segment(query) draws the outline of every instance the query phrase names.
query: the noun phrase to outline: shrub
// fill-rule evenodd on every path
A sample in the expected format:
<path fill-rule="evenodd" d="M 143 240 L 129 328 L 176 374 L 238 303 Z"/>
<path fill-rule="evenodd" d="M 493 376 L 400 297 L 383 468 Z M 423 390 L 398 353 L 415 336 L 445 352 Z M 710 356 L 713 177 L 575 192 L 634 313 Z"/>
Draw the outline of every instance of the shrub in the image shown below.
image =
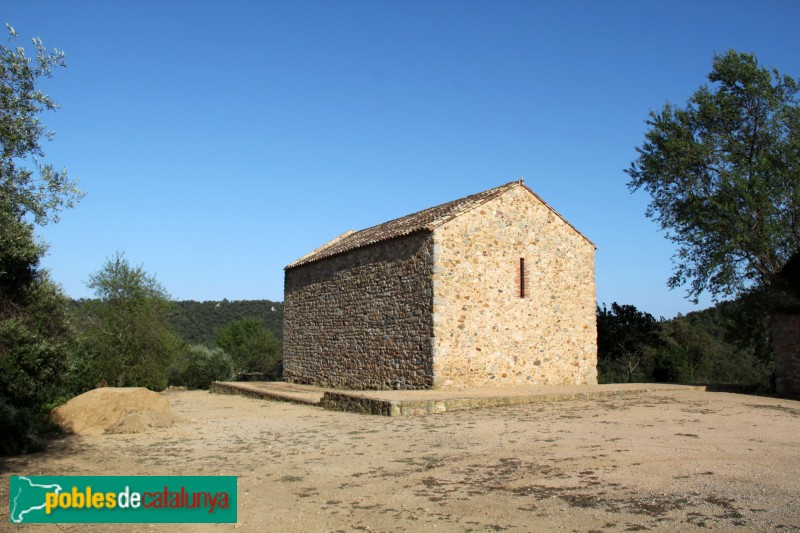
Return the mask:
<path fill-rule="evenodd" d="M 0 456 L 37 451 L 40 447 L 40 439 L 34 430 L 35 421 L 30 410 L 10 405 L 0 396 Z"/>
<path fill-rule="evenodd" d="M 208 389 L 211 382 L 228 380 L 233 376 L 234 367 L 232 359 L 226 352 L 219 348 L 212 349 L 202 345 L 193 345 L 187 347 L 185 351 L 177 357 L 170 374 L 170 383 L 174 385 L 185 386 L 192 389 Z"/>
<path fill-rule="evenodd" d="M 691 371 L 687 356 L 686 351 L 680 347 L 676 346 L 671 349 L 660 349 L 656 357 L 653 372 L 653 377 L 656 382 L 669 383 L 684 383 L 691 380 Z"/>
<path fill-rule="evenodd" d="M 66 321 L 64 299 L 54 284 L 48 280 L 44 271 L 33 271 L 34 281 L 18 289 L 13 298 L 8 298 L 9 291 L 0 290 L 0 456 L 38 450 L 43 442 L 41 438 L 46 431 L 47 406 L 62 393 L 64 380 L 67 369 L 65 362 L 69 347 L 72 343 L 71 331 Z M 4 265 L 0 257 L 0 272 Z"/>
<path fill-rule="evenodd" d="M 280 343 L 258 318 L 250 317 L 234 321 L 216 331 L 216 344 L 232 356 L 236 373 L 262 373 L 272 380 L 280 377 L 282 365 L 281 355 L 282 349 Z"/>

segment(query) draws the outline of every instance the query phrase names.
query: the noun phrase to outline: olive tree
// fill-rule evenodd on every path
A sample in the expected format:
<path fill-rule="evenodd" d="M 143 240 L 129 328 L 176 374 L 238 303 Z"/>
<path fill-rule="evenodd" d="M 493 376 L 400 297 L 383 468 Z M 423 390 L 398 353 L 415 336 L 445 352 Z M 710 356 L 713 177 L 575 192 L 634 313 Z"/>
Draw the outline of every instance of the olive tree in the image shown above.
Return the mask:
<path fill-rule="evenodd" d="M 42 79 L 50 77 L 55 69 L 65 67 L 64 52 L 57 50 L 47 51 L 39 37 L 33 39 L 34 55 L 29 56 L 23 47 L 16 46 L 17 32 L 7 23 L 8 43 L 0 45 L 0 455 L 25 451 L 36 446 L 46 410 L 61 393 L 72 336 L 66 317 L 64 297 L 39 264 L 46 248 L 35 239 L 34 226 L 57 221 L 59 211 L 78 202 L 83 194 L 65 172 L 44 161 L 43 142 L 54 137 L 41 120 L 43 112 L 57 110 L 58 104 L 40 89 Z"/>
<path fill-rule="evenodd" d="M 673 260 L 675 269 L 667 284 L 672 288 L 688 284 L 688 295 L 696 302 L 700 294 L 707 290 L 714 298 L 738 295 L 750 289 L 769 288 L 774 276 L 800 247 L 800 108 L 798 104 L 798 80 L 759 65 L 756 55 L 730 50 L 714 57 L 708 85 L 700 87 L 683 107 L 667 103 L 659 112 L 651 112 L 644 143 L 637 149 L 638 157 L 626 171 L 630 178 L 628 185 L 632 191 L 644 190 L 651 196 L 646 215 L 655 220 L 678 247 Z"/>
<path fill-rule="evenodd" d="M 18 217 L 31 216 L 36 223 L 42 225 L 52 221 L 58 221 L 58 212 L 64 208 L 73 206 L 83 195 L 75 181 L 70 179 L 65 169 L 58 170 L 53 164 L 44 162 L 43 140 L 51 140 L 54 135 L 39 118 L 43 111 L 55 111 L 60 106 L 39 88 L 42 78 L 50 78 L 54 69 L 65 67 L 65 53 L 57 49 L 48 52 L 38 37 L 32 40 L 36 56 L 28 57 L 23 47 L 0 44 L 0 151 L 0 200 L 4 209 L 9 209 Z M 16 31 L 6 23 L 9 34 L 9 44 L 14 44 L 17 35 Z"/>

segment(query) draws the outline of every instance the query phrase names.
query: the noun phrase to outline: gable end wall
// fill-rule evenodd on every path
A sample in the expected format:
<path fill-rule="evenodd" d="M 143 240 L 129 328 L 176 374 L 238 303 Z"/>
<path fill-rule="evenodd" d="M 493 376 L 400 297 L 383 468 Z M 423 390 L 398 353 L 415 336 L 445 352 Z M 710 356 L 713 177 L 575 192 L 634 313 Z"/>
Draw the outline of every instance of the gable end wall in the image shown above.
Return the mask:
<path fill-rule="evenodd" d="M 434 381 L 436 387 L 502 386 L 559 384 L 593 384 L 597 382 L 594 246 L 579 234 L 525 188 L 518 187 L 448 222 L 434 231 L 433 307 L 434 317 Z M 520 257 L 525 259 L 525 298 L 520 297 Z"/>

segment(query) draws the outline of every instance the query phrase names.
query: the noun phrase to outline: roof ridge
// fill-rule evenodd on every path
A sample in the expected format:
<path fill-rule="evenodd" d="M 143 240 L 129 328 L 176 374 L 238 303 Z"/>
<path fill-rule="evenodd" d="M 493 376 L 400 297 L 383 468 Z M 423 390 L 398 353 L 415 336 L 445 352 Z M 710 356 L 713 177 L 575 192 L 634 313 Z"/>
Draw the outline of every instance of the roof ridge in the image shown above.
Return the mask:
<path fill-rule="evenodd" d="M 523 184 L 521 180 L 517 180 L 497 187 L 456 200 L 435 207 L 441 207 L 450 203 L 454 203 L 458 202 L 462 208 L 435 221 L 427 229 L 432 230 L 469 211 L 478 207 L 518 186 Z M 475 197 L 474 204 L 466 202 Z"/>
<path fill-rule="evenodd" d="M 487 190 L 431 207 L 366 228 L 356 232 L 349 231 L 315 249 L 286 266 L 286 270 L 380 242 L 422 231 L 431 231 L 461 215 L 494 199 L 517 187 L 523 187 L 581 236 L 594 246 L 594 244 L 530 189 L 520 179 Z"/>
<path fill-rule="evenodd" d="M 443 209 L 452 204 L 461 204 L 471 200 L 481 196 L 480 205 L 500 194 L 499 189 L 519 184 L 519 181 L 514 181 L 503 185 L 464 197 L 427 208 L 371 226 L 355 233 L 358 233 L 394 223 L 407 218 L 418 216 L 427 212 L 439 209 Z M 448 215 L 446 220 L 440 220 L 442 217 L 436 219 L 427 224 L 424 229 L 428 230 L 432 230 L 436 228 L 466 211 L 471 210 L 474 206 L 470 206 L 469 208 L 454 214 Z"/>

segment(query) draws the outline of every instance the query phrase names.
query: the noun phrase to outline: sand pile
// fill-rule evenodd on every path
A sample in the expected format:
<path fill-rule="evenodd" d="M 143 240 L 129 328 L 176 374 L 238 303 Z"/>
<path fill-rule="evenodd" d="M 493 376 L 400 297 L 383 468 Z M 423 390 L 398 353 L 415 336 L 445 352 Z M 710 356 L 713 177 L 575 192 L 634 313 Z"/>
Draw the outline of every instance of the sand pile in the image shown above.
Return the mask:
<path fill-rule="evenodd" d="M 173 424 L 173 415 L 169 404 L 164 397 L 145 388 L 119 388 L 105 387 L 92 390 L 76 397 L 52 411 L 51 415 L 54 422 L 66 431 L 82 435 L 99 435 L 105 433 L 135 433 L 154 428 L 167 427 Z"/>

